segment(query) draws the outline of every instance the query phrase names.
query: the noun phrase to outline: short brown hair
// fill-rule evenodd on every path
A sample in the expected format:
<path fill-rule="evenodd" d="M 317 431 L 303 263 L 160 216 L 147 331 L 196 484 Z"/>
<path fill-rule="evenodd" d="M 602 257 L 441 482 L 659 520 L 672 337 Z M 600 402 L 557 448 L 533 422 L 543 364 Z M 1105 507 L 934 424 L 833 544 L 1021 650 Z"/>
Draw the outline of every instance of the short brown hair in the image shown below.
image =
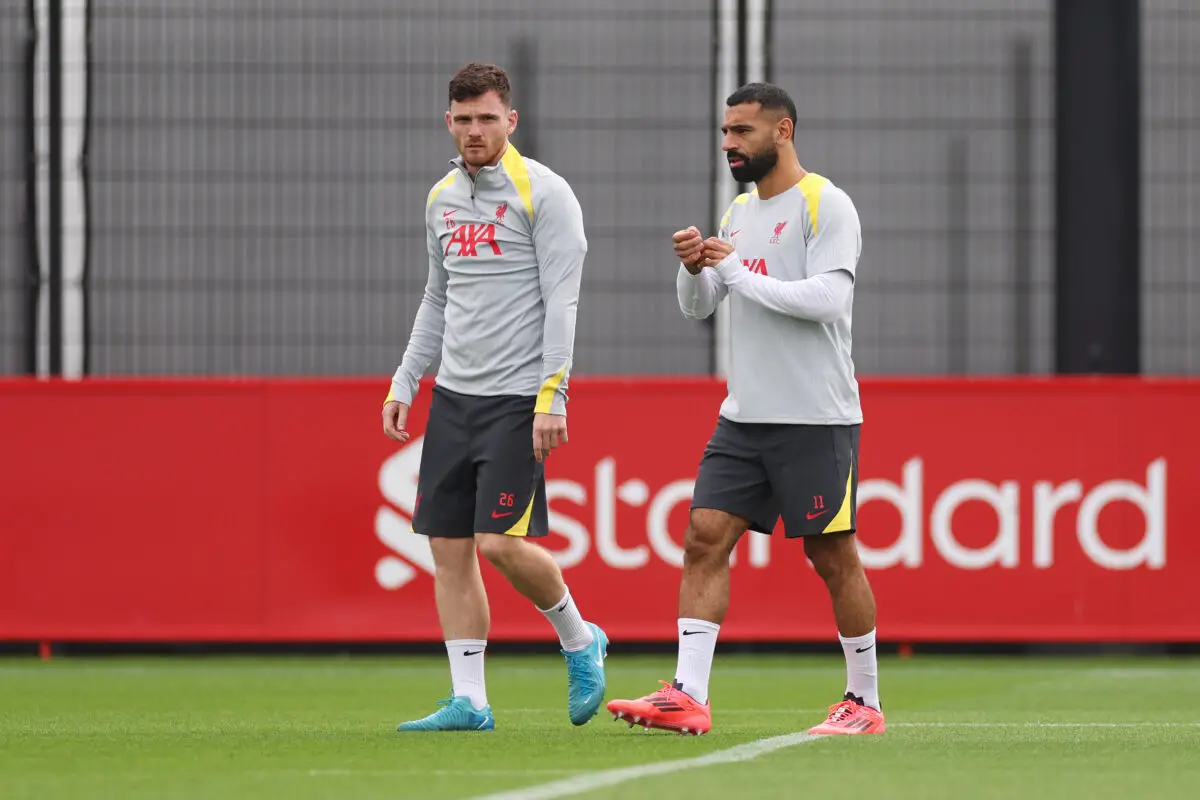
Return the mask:
<path fill-rule="evenodd" d="M 508 75 L 503 69 L 495 65 L 472 62 L 461 68 L 449 82 L 449 102 L 464 101 L 481 96 L 490 91 L 496 91 L 505 105 L 509 105 L 511 100 L 511 87 Z"/>

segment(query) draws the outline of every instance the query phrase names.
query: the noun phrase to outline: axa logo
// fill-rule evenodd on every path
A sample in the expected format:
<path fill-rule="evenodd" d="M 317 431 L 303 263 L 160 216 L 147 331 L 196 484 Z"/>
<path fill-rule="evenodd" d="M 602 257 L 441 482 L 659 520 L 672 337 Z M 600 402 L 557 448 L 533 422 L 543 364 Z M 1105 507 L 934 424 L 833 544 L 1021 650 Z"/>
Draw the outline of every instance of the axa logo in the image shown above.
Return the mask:
<path fill-rule="evenodd" d="M 769 244 L 779 244 L 781 235 L 788 222 L 784 221 L 776 224 L 773 234 L 769 240 Z"/>
<path fill-rule="evenodd" d="M 754 259 L 743 259 L 743 264 L 750 272 L 764 275 L 768 275 L 766 259 L 761 258 Z"/>
<path fill-rule="evenodd" d="M 420 572 L 434 575 L 434 564 L 428 537 L 412 533 L 411 520 L 416 511 L 418 499 L 417 485 L 423 442 L 423 436 L 417 437 L 384 462 L 379 473 L 379 487 L 386 502 L 376 511 L 375 524 L 377 539 L 392 552 L 379 559 L 375 566 L 375 577 L 379 586 L 388 590 L 399 589 L 415 579 Z"/>
<path fill-rule="evenodd" d="M 480 224 L 468 223 L 459 226 L 455 229 L 446 246 L 445 255 L 451 255 L 451 250 L 457 243 L 458 249 L 456 255 L 463 257 L 474 257 L 479 255 L 478 250 L 479 246 L 490 246 L 494 255 L 501 255 L 501 249 L 495 238 L 495 223 Z"/>
<path fill-rule="evenodd" d="M 502 223 L 507 212 L 508 208 L 508 204 L 506 200 L 496 208 L 495 215 L 495 223 Z"/>

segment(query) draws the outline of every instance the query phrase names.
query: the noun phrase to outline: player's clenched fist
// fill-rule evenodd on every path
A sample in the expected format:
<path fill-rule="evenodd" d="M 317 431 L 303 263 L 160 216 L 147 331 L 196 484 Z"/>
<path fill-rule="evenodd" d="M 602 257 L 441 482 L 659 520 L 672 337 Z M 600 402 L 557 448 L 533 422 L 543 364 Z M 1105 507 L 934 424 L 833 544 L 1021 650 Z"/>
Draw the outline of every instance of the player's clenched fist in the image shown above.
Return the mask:
<path fill-rule="evenodd" d="M 702 242 L 700 266 L 716 266 L 735 250 L 732 242 L 725 241 L 717 237 L 710 237 Z"/>
<path fill-rule="evenodd" d="M 385 404 L 382 411 L 383 419 L 383 426 L 385 434 L 394 440 L 402 443 L 409 442 L 410 435 L 405 429 L 409 406 L 398 401 L 392 401 Z"/>
<path fill-rule="evenodd" d="M 692 226 L 684 230 L 677 231 L 673 236 L 675 254 L 688 271 L 692 274 L 698 274 L 702 266 L 700 262 L 702 255 L 704 241 L 699 230 Z"/>

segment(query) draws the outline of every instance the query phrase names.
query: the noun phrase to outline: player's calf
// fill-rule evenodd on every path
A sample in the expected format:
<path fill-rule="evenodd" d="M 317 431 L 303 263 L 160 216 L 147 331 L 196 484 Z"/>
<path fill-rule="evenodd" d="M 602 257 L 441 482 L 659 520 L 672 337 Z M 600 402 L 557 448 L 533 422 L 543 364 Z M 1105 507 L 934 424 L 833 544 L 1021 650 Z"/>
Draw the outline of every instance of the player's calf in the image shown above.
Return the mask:
<path fill-rule="evenodd" d="M 548 551 L 521 539 L 501 534 L 477 534 L 480 550 L 508 579 L 512 585 L 534 604 L 553 626 L 559 638 L 568 673 L 568 716 L 574 725 L 584 725 L 598 712 L 606 691 L 605 659 L 607 655 L 608 638 L 601 628 L 584 620 L 563 580 L 561 570 Z"/>
<path fill-rule="evenodd" d="M 859 557 L 853 533 L 813 535 L 805 538 L 805 551 L 828 588 L 838 629 L 838 637 L 844 652 L 847 668 L 846 696 L 860 698 L 863 704 L 877 711 L 881 708 L 879 693 L 875 622 L 876 608 L 873 593 Z"/>
<path fill-rule="evenodd" d="M 526 540 L 522 537 L 497 533 L 480 533 L 475 536 L 480 553 L 507 579 L 514 588 L 539 608 L 546 608 L 559 601 L 567 591 L 560 568 L 547 550 Z"/>

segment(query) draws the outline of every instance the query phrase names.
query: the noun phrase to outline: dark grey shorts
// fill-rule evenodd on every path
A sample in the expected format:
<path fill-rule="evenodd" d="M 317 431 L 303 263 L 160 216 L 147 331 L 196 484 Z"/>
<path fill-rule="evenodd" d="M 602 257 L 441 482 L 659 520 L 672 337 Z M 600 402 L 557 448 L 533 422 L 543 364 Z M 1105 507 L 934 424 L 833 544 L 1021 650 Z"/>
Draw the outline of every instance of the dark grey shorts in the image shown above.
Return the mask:
<path fill-rule="evenodd" d="M 691 507 L 715 509 L 749 519 L 750 529 L 770 534 L 782 516 L 786 538 L 855 531 L 860 425 L 813 425 L 738 423 L 721 417 L 701 459 Z"/>
<path fill-rule="evenodd" d="M 548 534 L 548 513 L 543 465 L 535 460 L 532 438 L 535 397 L 513 396 L 481 397 L 463 395 L 435 386 L 424 438 L 413 521 L 414 532 L 435 537 L 465 538 L 481 532 L 536 537 Z"/>

